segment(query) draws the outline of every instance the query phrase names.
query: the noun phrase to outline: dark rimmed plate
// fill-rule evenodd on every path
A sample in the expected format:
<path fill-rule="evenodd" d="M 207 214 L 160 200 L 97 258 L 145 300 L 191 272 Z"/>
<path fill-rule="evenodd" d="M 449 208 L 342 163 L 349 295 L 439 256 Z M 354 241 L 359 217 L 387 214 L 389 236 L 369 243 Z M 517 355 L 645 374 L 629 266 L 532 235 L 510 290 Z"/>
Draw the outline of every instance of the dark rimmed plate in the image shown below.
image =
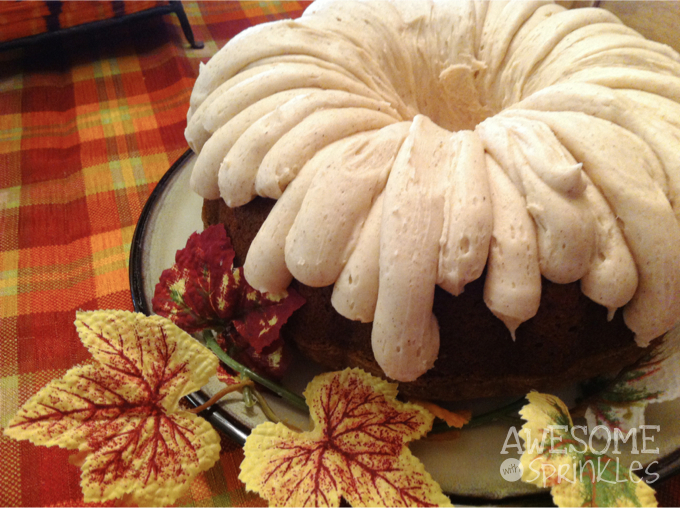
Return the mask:
<path fill-rule="evenodd" d="M 503 479 L 500 473 L 501 462 L 510 457 L 518 457 L 514 448 L 509 448 L 509 454 L 501 454 L 511 426 L 520 427 L 516 422 L 500 422 L 464 431 L 458 439 L 450 441 L 420 441 L 412 444 L 410 450 L 424 462 L 426 468 L 455 501 L 478 504 L 502 499 L 504 504 L 521 505 L 550 504 L 550 497 L 543 491 L 537 491 L 535 487 L 518 481 L 512 482 Z M 149 315 L 155 285 L 163 270 L 173 265 L 176 250 L 183 248 L 190 233 L 203 230 L 201 215 L 202 199 L 189 189 L 189 176 L 196 158 L 189 149 L 172 166 L 159 182 L 149 198 L 142 212 L 134 234 L 130 254 L 129 274 L 134 309 Z M 652 446 L 659 448 L 659 454 L 636 455 L 631 453 L 630 446 L 624 446 L 619 458 L 626 465 L 635 460 L 654 465 L 648 469 L 648 479 L 660 481 L 677 473 L 680 467 L 680 400 L 650 405 L 646 414 L 647 424 L 661 427 Z M 266 420 L 258 409 L 248 410 L 240 399 L 240 395 L 235 393 L 205 414 L 216 428 L 243 444 L 252 427 Z M 308 382 L 320 369 L 307 362 L 301 362 L 298 366 L 289 370 L 294 373 L 283 381 L 289 389 L 300 392 Z M 308 425 L 307 416 L 291 407 L 274 395 L 268 395 L 268 400 L 278 414 L 303 429 Z M 196 405 L 201 404 L 224 385 L 215 378 L 200 391 L 190 395 L 189 400 Z"/>

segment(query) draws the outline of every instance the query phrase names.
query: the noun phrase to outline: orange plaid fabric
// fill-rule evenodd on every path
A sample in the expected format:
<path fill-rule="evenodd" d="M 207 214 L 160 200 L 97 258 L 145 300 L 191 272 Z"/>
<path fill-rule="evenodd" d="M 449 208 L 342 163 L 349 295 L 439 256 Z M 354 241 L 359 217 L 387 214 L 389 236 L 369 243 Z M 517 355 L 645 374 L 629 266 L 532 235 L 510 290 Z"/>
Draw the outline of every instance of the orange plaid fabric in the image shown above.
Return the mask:
<path fill-rule="evenodd" d="M 44 2 L 2 2 L 0 5 L 0 42 L 34 35 L 48 31 L 47 22 L 48 18 L 51 14 L 48 5 Z"/>
<path fill-rule="evenodd" d="M 43 386 L 90 356 L 78 339 L 73 323 L 76 309 L 132 309 L 128 276 L 128 257 L 135 224 L 150 193 L 163 174 L 188 147 L 183 135 L 191 90 L 201 61 L 207 61 L 228 39 L 251 24 L 300 15 L 306 5 L 298 2 L 265 3 L 210 2 L 184 4 L 197 39 L 205 42 L 204 50 L 189 49 L 175 15 L 147 18 L 92 33 L 75 34 L 43 45 L 0 53 L 0 424 L 3 428 L 18 408 Z M 68 463 L 69 452 L 58 448 L 44 448 L 0 436 L 0 506 L 70 506 L 83 504 L 79 469 Z M 178 506 L 262 506 L 263 500 L 247 492 L 237 479 L 243 449 L 224 438 L 220 462 L 196 480 Z M 42 4 L 33 1 L 25 5 L 39 10 Z M 96 15 L 91 8 L 78 15 Z M 86 4 L 72 2 L 78 9 Z"/>
<path fill-rule="evenodd" d="M 48 2 L 40 1 L 6 1 L 0 3 L 0 42 L 11 40 L 76 26 L 87 23 L 122 16 L 169 3 L 164 1 L 136 1 L 132 2 L 100 1 L 52 1 Z"/>
<path fill-rule="evenodd" d="M 167 169 L 188 148 L 183 136 L 190 93 L 201 61 L 206 61 L 230 38 L 247 27 L 262 22 L 301 15 L 305 2 L 201 2 L 184 4 L 197 39 L 205 42 L 204 50 L 189 49 L 175 16 L 151 18 L 93 33 L 75 35 L 48 45 L 0 53 L 0 425 L 4 426 L 24 402 L 52 379 L 61 376 L 71 367 L 89 358 L 73 327 L 76 309 L 132 309 L 128 279 L 128 256 L 135 225 L 147 197 Z M 69 451 L 10 440 L 0 434 L 0 506 L 83 506 L 79 469 L 68 463 Z M 180 506 L 256 506 L 265 504 L 258 496 L 247 494 L 237 478 L 243 453 L 240 447 L 224 437 L 220 461 L 191 485 L 191 490 L 176 503 Z M 680 505 L 680 477 L 658 485 L 660 503 L 670 506 Z"/>

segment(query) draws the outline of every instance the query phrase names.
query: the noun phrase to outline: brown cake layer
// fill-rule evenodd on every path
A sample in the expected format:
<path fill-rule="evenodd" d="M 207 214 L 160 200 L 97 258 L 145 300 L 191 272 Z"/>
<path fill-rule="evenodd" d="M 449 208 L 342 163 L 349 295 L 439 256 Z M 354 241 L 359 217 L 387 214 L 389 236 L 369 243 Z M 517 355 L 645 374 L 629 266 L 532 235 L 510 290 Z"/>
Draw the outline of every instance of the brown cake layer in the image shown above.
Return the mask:
<path fill-rule="evenodd" d="M 590 300 L 582 294 L 578 283 L 556 284 L 543 279 L 541 303 L 537 315 L 519 327 L 514 342 L 504 324 L 490 312 L 483 300 L 484 276 L 465 287 L 465 291 L 457 298 L 437 287 L 433 312 L 439 321 L 441 341 L 439 356 L 433 368 L 414 382 L 400 384 L 401 393 L 414 397 L 443 400 L 458 400 L 493 396 L 522 395 L 532 390 L 550 390 L 601 374 L 614 372 L 638 359 L 646 351 L 635 344 L 632 333 L 624 324 L 621 312 L 617 312 L 613 320 L 608 323 L 606 309 Z M 373 357 L 371 346 L 371 325 L 349 320 L 338 314 L 331 305 L 332 286 L 313 289 L 294 280 L 293 285 L 307 300 L 306 304 L 294 314 L 284 328 L 285 335 L 293 340 L 303 354 L 329 369 L 358 367 L 377 375 L 384 375 Z M 203 219 L 206 226 L 218 223 L 224 224 L 236 250 L 236 264 L 242 264 L 253 239 L 275 201 L 258 198 L 246 205 L 232 210 L 221 200 L 204 200 Z"/>

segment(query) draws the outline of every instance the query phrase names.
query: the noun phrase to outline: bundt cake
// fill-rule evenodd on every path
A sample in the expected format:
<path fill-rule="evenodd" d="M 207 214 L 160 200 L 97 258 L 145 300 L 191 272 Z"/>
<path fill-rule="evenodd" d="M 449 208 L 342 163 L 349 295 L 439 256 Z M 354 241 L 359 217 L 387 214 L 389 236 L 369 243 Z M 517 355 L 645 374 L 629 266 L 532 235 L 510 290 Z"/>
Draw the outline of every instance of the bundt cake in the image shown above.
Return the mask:
<path fill-rule="evenodd" d="M 255 26 L 234 37 L 201 68 L 191 96 L 185 139 L 198 155 L 191 179 L 192 188 L 205 199 L 204 221 L 226 223 L 250 284 L 261 291 L 280 292 L 293 282 L 309 301 L 292 319 L 288 331 L 302 352 L 332 368 L 355 364 L 401 382 L 405 392 L 444 399 L 526 392 L 580 379 L 628 364 L 680 320 L 680 56 L 670 47 L 647 40 L 603 8 L 568 9 L 545 1 L 385 1 L 317 0 L 295 21 L 278 21 Z"/>

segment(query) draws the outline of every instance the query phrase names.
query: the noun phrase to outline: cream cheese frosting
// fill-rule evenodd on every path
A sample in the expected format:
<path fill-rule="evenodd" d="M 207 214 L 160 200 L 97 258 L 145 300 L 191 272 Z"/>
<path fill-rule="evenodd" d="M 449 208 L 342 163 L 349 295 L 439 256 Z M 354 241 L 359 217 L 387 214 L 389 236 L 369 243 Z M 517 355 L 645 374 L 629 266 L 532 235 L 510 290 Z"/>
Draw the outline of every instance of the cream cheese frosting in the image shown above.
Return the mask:
<path fill-rule="evenodd" d="M 385 189 L 380 235 L 379 270 L 379 285 L 372 333 L 373 355 L 389 377 L 404 381 L 414 380 L 433 366 L 439 347 L 439 331 L 432 309 L 438 268 L 439 242 L 443 228 L 444 193 L 442 175 L 450 157 L 449 132 L 437 126 L 425 116 L 417 115 L 413 120 L 409 134 L 399 150 Z"/>
<path fill-rule="evenodd" d="M 493 225 L 493 214 L 483 145 L 479 137 L 471 131 L 460 131 L 453 134 L 448 142 L 452 155 L 443 170 L 444 186 L 444 220 L 439 252 L 437 284 L 451 294 L 459 295 L 466 284 L 480 277 L 486 264 Z"/>
<path fill-rule="evenodd" d="M 310 156 L 325 145 L 355 133 L 382 127 L 397 122 L 394 117 L 373 109 L 356 107 L 321 109 L 306 116 L 301 120 L 296 116 L 288 116 L 285 111 L 296 107 L 287 108 L 297 97 L 251 125 L 237 141 L 224 159 L 218 179 L 222 197 L 229 207 L 240 206 L 252 200 L 260 191 L 261 195 L 268 196 L 264 189 L 272 189 L 273 197 L 279 197 L 281 191 L 295 176 L 306 156 Z M 273 150 L 287 150 L 292 143 L 295 149 L 291 151 L 284 167 L 276 175 L 276 169 L 269 171 L 270 165 L 263 166 L 263 172 L 259 171 L 266 156 Z"/>
<path fill-rule="evenodd" d="M 457 296 L 486 270 L 484 302 L 514 336 L 519 326 L 536 315 L 541 297 L 541 277 L 557 283 L 580 282 L 583 293 L 613 314 L 620 308 L 640 347 L 666 332 L 680 320 L 680 55 L 667 46 L 646 39 L 605 10 L 592 8 L 568 10 L 548 1 L 407 1 L 317 0 L 297 21 L 277 21 L 245 30 L 226 44 L 200 71 L 191 97 L 186 138 L 198 155 L 191 181 L 192 188 L 206 199 L 224 199 L 229 206 L 241 206 L 257 195 L 278 200 L 250 247 L 244 267 L 247 281 L 259 291 L 280 292 L 295 278 L 310 286 L 334 285 L 331 303 L 343 317 L 373 324 L 372 340 L 375 358 L 388 377 L 407 382 L 425 373 L 437 358 L 440 331 L 431 309 L 436 285 Z"/>
<path fill-rule="evenodd" d="M 384 193 L 380 193 L 376 198 L 362 227 L 355 247 L 334 284 L 331 302 L 338 313 L 349 319 L 366 323 L 373 321 L 378 294 L 379 278 L 380 231 Z"/>
<path fill-rule="evenodd" d="M 352 143 L 340 144 L 334 151 L 334 162 L 323 167 L 314 178 L 288 236 L 285 252 L 286 264 L 295 278 L 311 287 L 323 287 L 334 283 L 338 278 L 358 240 L 359 234 L 376 198 L 383 190 L 396 158 L 396 153 L 406 137 L 410 126 L 409 122 L 402 122 L 392 126 L 352 137 Z"/>
<path fill-rule="evenodd" d="M 494 217 L 494 222 L 489 253 L 487 274 L 484 287 L 484 301 L 493 313 L 504 322 L 514 340 L 516 330 L 520 324 L 534 316 L 540 304 L 541 288 L 541 279 L 536 238 L 536 227 L 527 210 L 525 201 L 503 170 L 491 156 L 486 154 L 486 163 L 489 176 Z"/>
<path fill-rule="evenodd" d="M 195 165 L 196 170 L 192 171 L 190 184 L 195 191 L 206 199 L 220 199 L 220 193 L 218 179 L 219 171 L 223 161 L 235 143 L 252 124 L 275 109 L 300 96 L 306 96 L 310 93 L 319 90 L 314 88 L 300 88 L 279 92 L 267 97 L 244 109 L 215 131 L 202 146 L 198 154 L 198 159 Z"/>
<path fill-rule="evenodd" d="M 486 151 L 502 166 L 525 201 L 524 207 L 530 214 L 536 227 L 540 271 L 547 279 L 557 283 L 569 283 L 581 279 L 588 269 L 595 245 L 595 234 L 594 217 L 582 194 L 585 188 L 581 167 L 559 142 L 547 125 L 524 118 L 507 118 L 499 116 L 481 123 L 476 130 L 483 140 Z"/>

